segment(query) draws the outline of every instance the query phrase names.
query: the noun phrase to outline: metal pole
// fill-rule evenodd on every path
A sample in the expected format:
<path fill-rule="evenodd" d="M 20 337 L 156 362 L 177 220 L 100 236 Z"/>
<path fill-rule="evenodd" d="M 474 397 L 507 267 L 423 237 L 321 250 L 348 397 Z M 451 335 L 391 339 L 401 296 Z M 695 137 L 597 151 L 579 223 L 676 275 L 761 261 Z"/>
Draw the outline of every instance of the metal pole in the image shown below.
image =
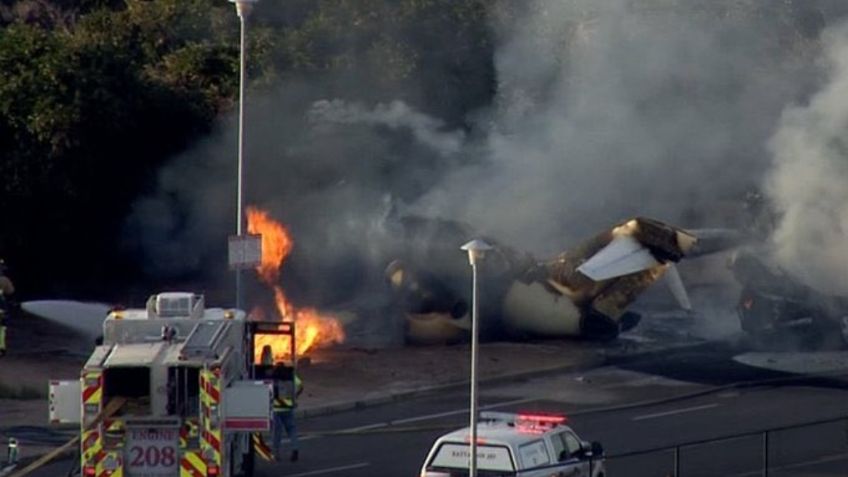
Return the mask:
<path fill-rule="evenodd" d="M 491 250 L 493 248 L 481 239 L 475 239 L 463 245 L 461 249 L 467 251 L 470 264 L 472 268 L 473 287 L 472 292 L 472 327 L 471 352 L 470 432 L 469 477 L 477 477 L 477 450 L 478 384 L 477 373 L 478 369 L 478 339 L 479 335 L 478 328 L 478 303 L 479 299 L 478 286 L 478 262 L 484 255 L 487 250 Z"/>
<path fill-rule="evenodd" d="M 680 447 L 678 446 L 679 447 L 675 447 L 674 452 L 674 474 L 673 472 L 674 477 L 679 477 L 680 475 Z"/>
<path fill-rule="evenodd" d="M 237 9 L 238 15 L 240 19 L 240 69 L 239 92 L 239 115 L 238 138 L 237 193 L 237 236 L 242 236 L 243 230 L 243 164 L 244 142 L 244 120 L 246 69 L 246 19 L 247 13 L 243 7 Z M 236 269 L 236 309 L 241 309 L 242 301 L 242 269 Z"/>
<path fill-rule="evenodd" d="M 477 266 L 476 259 L 471 263 L 473 279 L 472 302 L 472 329 L 471 352 L 471 371 L 470 414 L 471 444 L 469 472 L 470 477 L 477 477 L 477 419 L 478 399 L 477 394 L 478 346 L 478 287 Z"/>
<path fill-rule="evenodd" d="M 769 469 L 769 458 L 768 454 L 769 448 L 769 432 L 765 431 L 763 434 L 762 445 L 763 446 L 762 451 L 763 464 L 762 473 L 763 477 L 768 477 Z"/>

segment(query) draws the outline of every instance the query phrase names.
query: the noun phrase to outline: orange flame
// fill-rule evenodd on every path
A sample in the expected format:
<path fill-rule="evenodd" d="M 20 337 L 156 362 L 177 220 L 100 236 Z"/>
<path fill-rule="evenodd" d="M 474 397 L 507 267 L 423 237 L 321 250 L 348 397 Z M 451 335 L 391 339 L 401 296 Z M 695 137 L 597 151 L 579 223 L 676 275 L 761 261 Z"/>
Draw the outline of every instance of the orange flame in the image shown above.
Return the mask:
<path fill-rule="evenodd" d="M 256 268 L 262 280 L 270 286 L 274 286 L 278 280 L 281 266 L 286 257 L 290 254 L 293 247 L 293 241 L 284 226 L 270 217 L 268 213 L 250 205 L 247 209 L 248 233 L 253 234 L 261 234 L 261 264 Z"/>
<path fill-rule="evenodd" d="M 262 249 L 261 263 L 256 268 L 261 280 L 273 289 L 277 315 L 283 321 L 293 321 L 295 325 L 296 351 L 299 356 L 314 348 L 342 342 L 345 337 L 343 329 L 339 321 L 332 317 L 321 315 L 317 310 L 310 308 L 298 309 L 291 303 L 278 283 L 281 267 L 287 256 L 291 253 L 294 243 L 287 229 L 280 223 L 271 218 L 267 212 L 251 206 L 247 208 L 248 233 L 261 235 Z M 261 361 L 261 351 L 265 345 L 271 346 L 275 362 L 287 360 L 291 355 L 290 342 L 287 336 L 273 335 L 256 335 L 255 340 L 255 362 Z M 264 315 L 264 313 L 254 311 L 254 314 Z"/>

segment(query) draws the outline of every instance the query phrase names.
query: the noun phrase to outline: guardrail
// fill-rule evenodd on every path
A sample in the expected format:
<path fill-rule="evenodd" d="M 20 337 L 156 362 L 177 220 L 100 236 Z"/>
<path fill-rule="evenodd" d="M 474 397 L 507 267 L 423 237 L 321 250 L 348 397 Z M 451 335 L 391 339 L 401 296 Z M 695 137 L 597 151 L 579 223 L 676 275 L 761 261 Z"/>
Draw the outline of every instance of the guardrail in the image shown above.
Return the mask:
<path fill-rule="evenodd" d="M 638 469 L 646 475 L 676 477 L 709 476 L 759 476 L 768 477 L 772 471 L 796 469 L 805 465 L 824 464 L 831 460 L 848 460 L 848 416 L 834 418 L 726 435 L 705 439 L 689 441 L 670 446 L 665 446 L 607 455 L 608 470 L 611 475 L 619 475 L 615 468 L 620 466 L 624 473 L 632 475 L 633 469 Z M 721 452 L 722 447 L 732 447 L 735 452 Z M 668 455 L 664 460 L 658 460 L 656 455 Z"/>

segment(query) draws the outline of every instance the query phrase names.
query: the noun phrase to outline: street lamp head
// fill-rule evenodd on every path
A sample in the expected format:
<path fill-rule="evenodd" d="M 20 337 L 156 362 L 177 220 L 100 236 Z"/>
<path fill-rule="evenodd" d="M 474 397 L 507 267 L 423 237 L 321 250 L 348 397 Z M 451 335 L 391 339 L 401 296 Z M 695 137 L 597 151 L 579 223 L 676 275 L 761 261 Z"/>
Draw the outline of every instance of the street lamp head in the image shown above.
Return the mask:
<path fill-rule="evenodd" d="M 494 249 L 493 247 L 481 239 L 475 239 L 461 246 L 461 249 L 468 252 L 469 262 L 473 267 L 480 259 L 484 257 L 486 251 Z"/>
<path fill-rule="evenodd" d="M 237 13 L 239 17 L 243 19 L 247 17 L 251 13 L 254 4 L 258 2 L 258 0 L 229 0 L 230 2 L 235 4 Z"/>

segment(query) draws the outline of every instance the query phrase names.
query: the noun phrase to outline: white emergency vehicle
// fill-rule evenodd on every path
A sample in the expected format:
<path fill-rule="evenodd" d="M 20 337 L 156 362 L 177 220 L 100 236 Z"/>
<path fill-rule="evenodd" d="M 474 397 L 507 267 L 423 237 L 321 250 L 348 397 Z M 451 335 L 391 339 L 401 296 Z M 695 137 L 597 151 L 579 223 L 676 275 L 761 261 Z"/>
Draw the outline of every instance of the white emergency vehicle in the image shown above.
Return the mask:
<path fill-rule="evenodd" d="M 478 424 L 477 460 L 478 476 L 548 477 L 554 475 L 567 475 L 571 477 L 605 477 L 603 449 L 599 443 L 582 441 L 566 423 L 566 417 L 562 415 L 520 413 L 516 414 L 492 412 L 482 412 Z M 437 438 L 420 471 L 420 477 L 455 477 L 468 475 L 470 451 L 470 428 L 466 427 Z"/>

